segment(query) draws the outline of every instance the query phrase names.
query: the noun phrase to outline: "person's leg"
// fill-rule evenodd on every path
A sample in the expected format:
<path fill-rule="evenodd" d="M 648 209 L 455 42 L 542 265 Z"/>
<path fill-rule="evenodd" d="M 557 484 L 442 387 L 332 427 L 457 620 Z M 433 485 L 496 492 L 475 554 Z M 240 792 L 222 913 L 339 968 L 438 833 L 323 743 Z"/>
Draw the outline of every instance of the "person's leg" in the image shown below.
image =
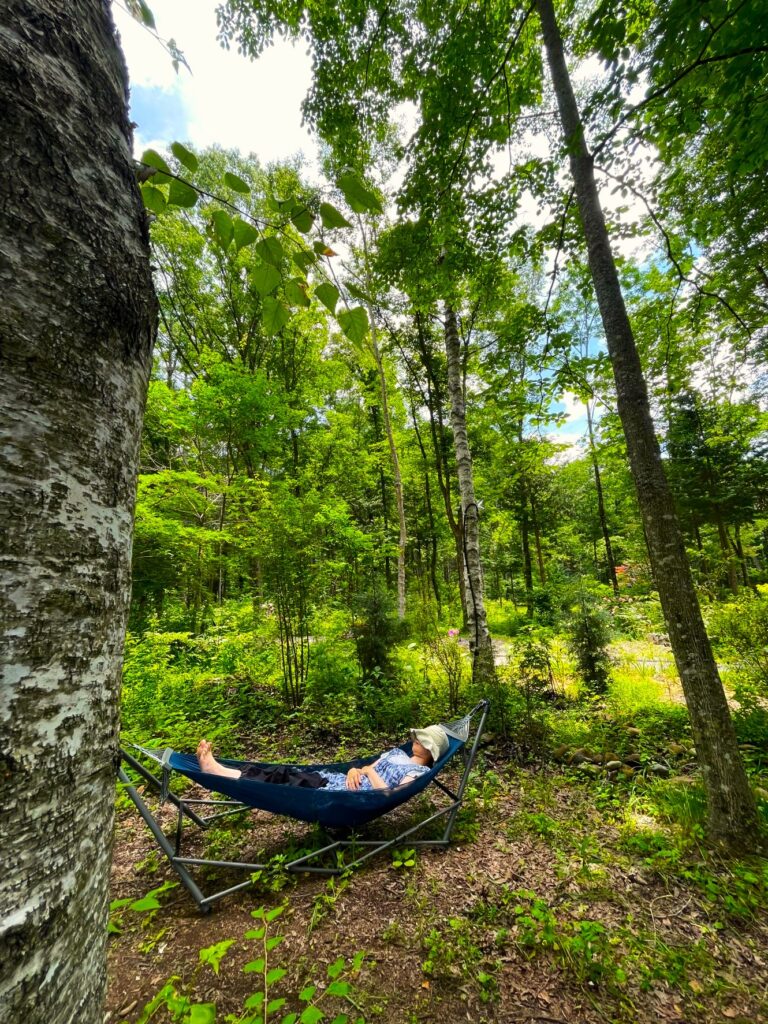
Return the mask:
<path fill-rule="evenodd" d="M 232 778 L 238 778 L 242 775 L 240 770 L 229 768 L 218 763 L 212 755 L 212 751 L 211 744 L 205 740 L 201 740 L 196 751 L 197 759 L 201 769 L 205 773 Z"/>

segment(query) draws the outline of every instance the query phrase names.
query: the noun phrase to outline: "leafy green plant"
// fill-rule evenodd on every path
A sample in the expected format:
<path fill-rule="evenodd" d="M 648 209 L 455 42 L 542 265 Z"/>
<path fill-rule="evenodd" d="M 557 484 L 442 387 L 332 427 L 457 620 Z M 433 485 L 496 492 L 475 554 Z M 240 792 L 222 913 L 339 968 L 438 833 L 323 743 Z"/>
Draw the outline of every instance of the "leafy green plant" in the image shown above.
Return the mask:
<path fill-rule="evenodd" d="M 125 916 L 126 912 L 142 915 L 142 925 L 146 926 L 153 921 L 158 911 L 162 908 L 161 895 L 176 888 L 179 883 L 166 881 L 161 885 L 150 891 L 143 897 L 135 899 L 129 897 L 113 900 L 109 906 L 108 933 L 113 934 L 121 934 L 125 925 Z"/>
<path fill-rule="evenodd" d="M 315 1024 L 327 1020 L 334 1011 L 326 1008 L 329 1002 L 335 1000 L 352 1007 L 357 1013 L 352 1017 L 342 1010 L 334 1014 L 332 1024 L 364 1024 L 364 1018 L 356 1000 L 352 980 L 360 971 L 366 955 L 358 951 L 349 961 L 340 956 L 326 968 L 324 984 L 314 980 L 296 991 L 277 996 L 278 986 L 288 973 L 285 967 L 272 965 L 272 955 L 284 940 L 284 936 L 270 928 L 286 909 L 286 904 L 269 909 L 262 906 L 251 912 L 257 926 L 245 932 L 246 941 L 260 943 L 259 955 L 244 965 L 244 973 L 259 978 L 256 990 L 244 1000 L 243 1013 L 227 1014 L 224 1019 L 225 1024 Z M 172 977 L 143 1008 L 135 1024 L 147 1024 L 160 1008 L 165 1010 L 173 1024 L 216 1024 L 216 1006 L 212 1003 L 197 1003 L 192 1000 L 198 970 L 208 967 L 218 976 L 222 961 L 234 944 L 234 940 L 222 940 L 199 951 L 197 971 L 189 983 L 182 987 L 179 976 Z M 290 1002 L 297 1009 L 285 1011 Z"/>
<path fill-rule="evenodd" d="M 415 867 L 416 863 L 416 853 L 414 848 L 394 850 L 392 854 L 392 865 L 394 869 L 411 869 Z"/>

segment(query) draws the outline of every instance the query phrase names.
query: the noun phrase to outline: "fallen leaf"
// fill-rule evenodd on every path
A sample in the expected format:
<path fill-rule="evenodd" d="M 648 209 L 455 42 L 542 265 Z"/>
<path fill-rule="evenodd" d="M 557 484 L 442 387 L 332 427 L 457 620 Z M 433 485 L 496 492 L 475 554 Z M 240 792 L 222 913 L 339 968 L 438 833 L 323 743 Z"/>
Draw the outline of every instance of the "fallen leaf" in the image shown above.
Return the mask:
<path fill-rule="evenodd" d="M 690 979 L 688 983 L 691 990 L 697 994 L 702 992 L 703 988 L 701 984 L 695 979 Z"/>

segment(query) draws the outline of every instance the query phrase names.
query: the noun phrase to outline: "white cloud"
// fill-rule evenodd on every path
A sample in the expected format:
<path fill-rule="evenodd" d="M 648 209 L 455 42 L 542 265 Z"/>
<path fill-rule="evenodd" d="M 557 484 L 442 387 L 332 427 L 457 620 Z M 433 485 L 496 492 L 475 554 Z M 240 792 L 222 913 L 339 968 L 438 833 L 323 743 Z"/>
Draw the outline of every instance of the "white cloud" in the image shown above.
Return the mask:
<path fill-rule="evenodd" d="M 257 154 L 263 163 L 283 159 L 301 151 L 312 160 L 316 157 L 316 143 L 301 122 L 300 105 L 311 84 L 311 62 L 301 47 L 279 40 L 255 63 L 239 55 L 236 50 L 224 51 L 216 40 L 215 0 L 150 0 L 160 37 L 174 39 L 191 67 L 191 74 L 182 67 L 177 76 L 170 58 L 155 38 L 116 4 L 113 8 L 133 85 L 159 88 L 179 105 L 179 99 L 186 113 L 185 140 L 200 148 L 216 143 Z"/>

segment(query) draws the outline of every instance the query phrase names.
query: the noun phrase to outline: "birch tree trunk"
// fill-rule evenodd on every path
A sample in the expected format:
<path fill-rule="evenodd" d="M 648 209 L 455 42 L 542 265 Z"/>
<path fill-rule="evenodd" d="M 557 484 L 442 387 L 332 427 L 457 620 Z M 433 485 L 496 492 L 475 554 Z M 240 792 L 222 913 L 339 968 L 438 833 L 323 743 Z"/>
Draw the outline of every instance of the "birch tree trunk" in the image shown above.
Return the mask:
<path fill-rule="evenodd" d="M 445 316 L 445 341 L 451 425 L 453 431 L 464 534 L 464 567 L 466 575 L 467 606 L 470 647 L 473 654 L 473 682 L 486 683 L 495 679 L 495 669 L 491 637 L 488 630 L 485 609 L 479 531 L 479 512 L 474 492 L 472 461 L 467 435 L 465 403 L 462 379 L 460 344 L 455 310 L 446 303 Z"/>
<path fill-rule="evenodd" d="M 103 1018 L 107 911 L 118 737 L 118 698 L 130 578 L 130 551 L 138 446 L 154 335 L 155 301 L 150 272 L 146 223 L 132 168 L 126 74 L 106 0 L 8 0 L 0 16 L 0 102 L 4 131 L 4 166 L 0 190 L 0 518 L 5 528 L 0 534 L 0 619 L 3 624 L 3 685 L 0 691 L 0 817 L 3 833 L 3 869 L 0 875 L 0 1019 L 21 1024 L 100 1024 Z"/>
<path fill-rule="evenodd" d="M 583 127 L 570 80 L 552 0 L 535 0 L 543 31 L 543 36 L 588 250 L 589 263 L 614 374 L 618 404 L 654 574 L 690 716 L 697 753 L 707 797 L 711 834 L 734 848 L 753 848 L 758 842 L 756 807 L 741 759 L 731 717 L 700 610 L 681 533 L 651 417 L 646 385 L 623 297 L 594 178 L 593 159 L 586 146 Z"/>

